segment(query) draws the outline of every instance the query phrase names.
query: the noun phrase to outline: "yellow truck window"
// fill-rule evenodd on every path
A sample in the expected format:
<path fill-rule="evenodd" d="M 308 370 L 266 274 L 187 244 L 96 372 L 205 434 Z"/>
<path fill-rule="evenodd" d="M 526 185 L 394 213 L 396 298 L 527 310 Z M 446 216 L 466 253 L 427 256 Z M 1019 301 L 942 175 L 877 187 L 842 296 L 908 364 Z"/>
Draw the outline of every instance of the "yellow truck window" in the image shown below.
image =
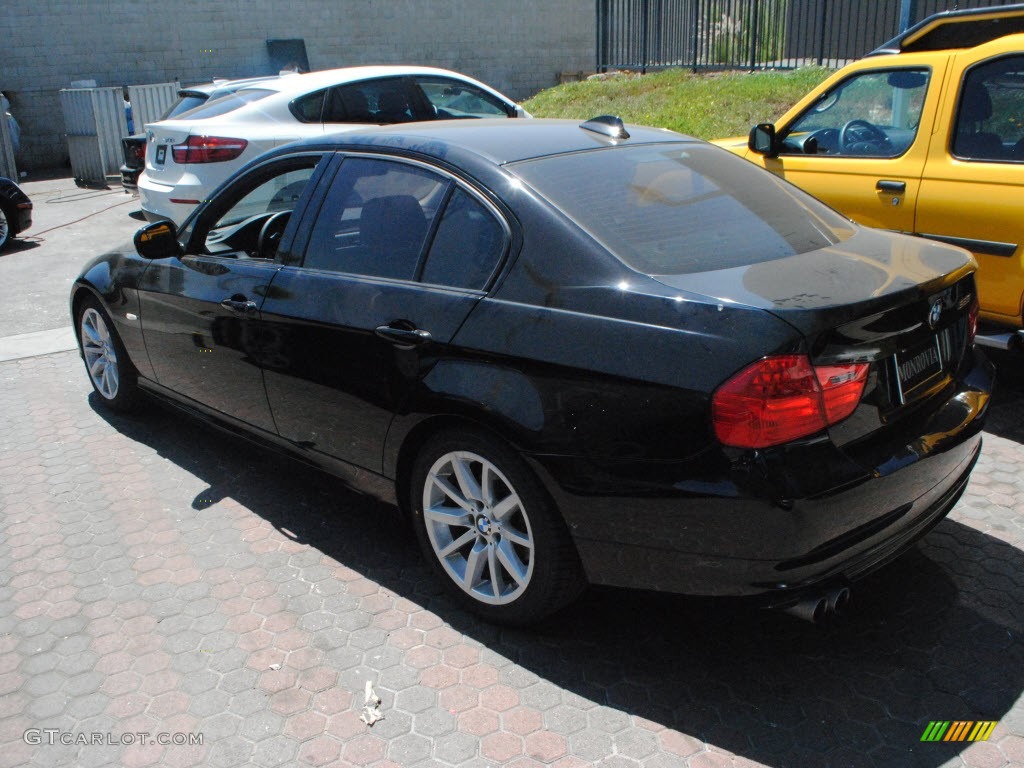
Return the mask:
<path fill-rule="evenodd" d="M 914 141 L 927 89 L 930 73 L 927 68 L 910 69 L 873 70 L 852 75 L 827 92 L 786 130 L 782 138 L 782 154 L 807 154 L 866 157 L 896 157 L 904 153 Z"/>

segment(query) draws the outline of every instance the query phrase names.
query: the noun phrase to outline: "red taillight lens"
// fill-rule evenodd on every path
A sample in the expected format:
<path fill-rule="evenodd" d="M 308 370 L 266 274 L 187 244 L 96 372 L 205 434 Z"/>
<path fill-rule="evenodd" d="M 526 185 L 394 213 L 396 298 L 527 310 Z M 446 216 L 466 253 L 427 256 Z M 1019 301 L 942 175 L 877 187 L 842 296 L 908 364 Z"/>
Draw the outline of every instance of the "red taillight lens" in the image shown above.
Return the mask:
<path fill-rule="evenodd" d="M 970 306 L 968 316 L 968 344 L 973 344 L 977 332 L 980 305 L 977 296 L 975 295 Z"/>
<path fill-rule="evenodd" d="M 133 156 L 140 164 L 144 164 L 145 160 L 145 155 L 146 145 L 143 143 L 134 143 L 130 146 L 130 150 Z"/>
<path fill-rule="evenodd" d="M 222 162 L 235 159 L 244 151 L 248 143 L 245 139 L 207 136 L 189 136 L 184 143 L 172 147 L 172 157 L 177 164 Z"/>
<path fill-rule="evenodd" d="M 716 390 L 712 400 L 712 418 L 716 436 L 723 444 L 744 448 L 762 448 L 780 444 L 815 433 L 849 416 L 856 408 L 866 384 L 868 365 L 863 363 L 813 367 L 805 354 L 767 357 L 745 368 Z"/>

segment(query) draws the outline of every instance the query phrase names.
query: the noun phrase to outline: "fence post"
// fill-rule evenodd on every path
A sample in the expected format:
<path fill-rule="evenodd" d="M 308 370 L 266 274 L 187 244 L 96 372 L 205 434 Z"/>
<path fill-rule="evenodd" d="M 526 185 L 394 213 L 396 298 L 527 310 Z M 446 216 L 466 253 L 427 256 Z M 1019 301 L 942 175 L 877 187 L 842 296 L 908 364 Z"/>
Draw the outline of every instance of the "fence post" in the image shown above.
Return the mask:
<path fill-rule="evenodd" d="M 899 28 L 900 35 L 912 26 L 916 17 L 916 0 L 901 0 Z"/>
<path fill-rule="evenodd" d="M 699 29 L 700 13 L 699 0 L 691 0 L 692 16 L 692 67 L 695 72 L 699 62 Z"/>
<path fill-rule="evenodd" d="M 750 49 L 750 71 L 756 70 L 758 44 L 759 10 L 760 0 L 751 0 L 752 10 L 752 15 Z"/>
<path fill-rule="evenodd" d="M 817 65 L 822 67 L 824 60 L 824 53 L 826 30 L 826 26 L 827 0 L 819 0 L 818 5 L 818 10 L 817 19 L 819 35 L 818 48 Z"/>

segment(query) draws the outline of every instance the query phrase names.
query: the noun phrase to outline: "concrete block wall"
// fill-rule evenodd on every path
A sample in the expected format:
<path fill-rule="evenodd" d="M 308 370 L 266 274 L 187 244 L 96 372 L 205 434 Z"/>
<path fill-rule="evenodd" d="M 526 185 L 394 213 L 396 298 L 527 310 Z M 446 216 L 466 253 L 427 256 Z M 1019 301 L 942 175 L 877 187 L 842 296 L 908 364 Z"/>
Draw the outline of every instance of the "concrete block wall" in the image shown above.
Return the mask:
<path fill-rule="evenodd" d="M 22 128 L 21 150 L 17 158 L 19 169 L 30 170 L 64 165 L 68 156 L 57 92 L 73 80 L 94 79 L 99 87 L 178 81 L 185 84 L 209 81 L 213 77 L 242 77 L 273 73 L 266 47 L 266 39 L 304 38 L 311 69 L 375 63 L 404 63 L 437 66 L 461 71 L 521 100 L 557 83 L 558 72 L 592 69 L 595 55 L 595 7 L 592 0 L 565 0 L 541 4 L 518 0 L 205 0 L 202 4 L 177 0 L 156 4 L 132 0 L 6 0 L 0 21 L 4 52 L 0 68 L 0 88 L 11 95 L 12 111 Z"/>

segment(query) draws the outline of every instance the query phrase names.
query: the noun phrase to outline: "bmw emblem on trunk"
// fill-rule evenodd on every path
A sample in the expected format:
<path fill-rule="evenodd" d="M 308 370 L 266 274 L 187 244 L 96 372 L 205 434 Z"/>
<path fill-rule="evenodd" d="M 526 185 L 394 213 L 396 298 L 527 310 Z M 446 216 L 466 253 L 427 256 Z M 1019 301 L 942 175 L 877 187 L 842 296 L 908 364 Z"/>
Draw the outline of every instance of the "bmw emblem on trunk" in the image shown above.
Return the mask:
<path fill-rule="evenodd" d="M 943 308 L 941 300 L 936 300 L 931 307 L 928 316 L 928 323 L 930 328 L 935 329 L 941 318 Z"/>

